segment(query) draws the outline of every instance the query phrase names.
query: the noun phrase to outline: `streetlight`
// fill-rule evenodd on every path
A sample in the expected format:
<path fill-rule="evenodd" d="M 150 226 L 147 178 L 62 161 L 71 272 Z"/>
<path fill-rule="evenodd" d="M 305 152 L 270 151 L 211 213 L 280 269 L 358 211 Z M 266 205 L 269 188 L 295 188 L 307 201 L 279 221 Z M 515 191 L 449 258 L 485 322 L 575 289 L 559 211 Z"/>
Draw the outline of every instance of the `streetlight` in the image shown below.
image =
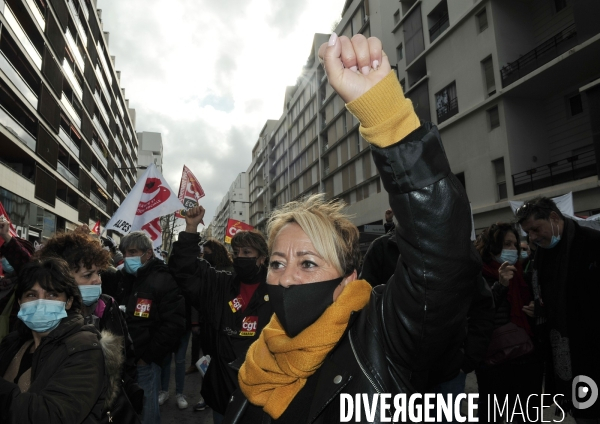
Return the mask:
<path fill-rule="evenodd" d="M 115 170 L 134 170 L 143 169 L 147 169 L 147 166 L 138 166 L 134 167 L 127 167 L 115 168 Z"/>

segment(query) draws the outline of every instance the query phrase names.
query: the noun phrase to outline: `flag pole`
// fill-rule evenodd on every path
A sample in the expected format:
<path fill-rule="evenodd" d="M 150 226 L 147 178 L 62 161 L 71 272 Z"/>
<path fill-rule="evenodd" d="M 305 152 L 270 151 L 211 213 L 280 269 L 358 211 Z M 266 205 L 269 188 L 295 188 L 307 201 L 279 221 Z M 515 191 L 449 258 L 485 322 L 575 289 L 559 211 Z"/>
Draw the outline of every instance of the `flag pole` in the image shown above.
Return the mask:
<path fill-rule="evenodd" d="M 170 238 L 169 247 L 168 251 L 170 256 L 173 240 L 174 226 L 176 218 L 176 213 L 173 213 L 173 219 L 171 231 Z"/>

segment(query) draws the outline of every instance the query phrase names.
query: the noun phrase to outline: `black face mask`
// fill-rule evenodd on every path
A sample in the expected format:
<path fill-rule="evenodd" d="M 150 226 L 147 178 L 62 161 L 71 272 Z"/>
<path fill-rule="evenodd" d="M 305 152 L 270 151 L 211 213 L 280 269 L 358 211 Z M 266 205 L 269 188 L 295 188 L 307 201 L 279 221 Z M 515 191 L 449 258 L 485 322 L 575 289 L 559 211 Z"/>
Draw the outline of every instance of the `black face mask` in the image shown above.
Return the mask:
<path fill-rule="evenodd" d="M 214 254 L 212 253 L 204 253 L 203 255 L 203 259 L 205 259 L 210 265 L 214 267 Z"/>
<path fill-rule="evenodd" d="M 233 259 L 233 267 L 235 272 L 239 277 L 242 282 L 249 284 L 255 283 L 254 279 L 258 276 L 261 268 L 256 264 L 258 258 L 242 257 L 238 257 Z"/>
<path fill-rule="evenodd" d="M 345 277 L 340 277 L 336 279 L 322 282 L 293 285 L 288 288 L 278 285 L 267 285 L 267 289 L 271 305 L 274 312 L 282 325 L 288 336 L 293 338 L 315 322 L 333 302 L 333 294 L 336 288 L 342 281 Z"/>

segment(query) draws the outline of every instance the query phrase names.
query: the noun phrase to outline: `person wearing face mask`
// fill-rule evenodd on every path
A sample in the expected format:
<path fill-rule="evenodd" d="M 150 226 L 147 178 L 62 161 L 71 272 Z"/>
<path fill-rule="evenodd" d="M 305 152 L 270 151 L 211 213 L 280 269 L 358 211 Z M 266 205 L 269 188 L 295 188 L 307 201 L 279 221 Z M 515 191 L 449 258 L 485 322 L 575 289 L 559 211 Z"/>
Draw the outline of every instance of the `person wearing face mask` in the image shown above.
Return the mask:
<path fill-rule="evenodd" d="M 124 313 L 120 310 L 119 305 L 114 298 L 102 292 L 102 271 L 110 267 L 111 254 L 95 239 L 90 236 L 86 225 L 73 232 L 57 234 L 48 240 L 36 255 L 41 258 L 59 257 L 67 261 L 72 275 L 80 290 L 82 301 L 81 313 L 84 318 L 85 324 L 92 324 L 100 331 L 106 330 L 123 338 L 122 354 L 125 359 L 123 371 L 119 377 L 125 396 L 119 396 L 112 406 L 111 415 L 117 422 L 132 423 L 140 422 L 138 415 L 142 413 L 143 397 L 143 391 L 137 383 L 137 370 L 133 342 L 129 334 L 128 328 Z"/>
<path fill-rule="evenodd" d="M 117 283 L 112 282 L 115 292 L 114 296 L 125 312 L 129 332 L 133 341 L 139 384 L 144 391 L 143 423 L 154 424 L 160 423 L 160 412 L 158 398 L 161 385 L 161 367 L 166 356 L 177 349 L 186 330 L 185 305 L 184 298 L 179 294 L 179 290 L 165 263 L 154 255 L 151 238 L 144 231 L 133 231 L 121 239 L 119 247 L 125 257 L 124 268 L 110 278 L 117 278 Z"/>
<path fill-rule="evenodd" d="M 0 345 L 0 423 L 88 423 L 111 422 L 111 417 L 107 415 L 118 392 L 117 382 L 122 364 L 122 357 L 113 353 L 119 351 L 122 339 L 105 330 L 101 333 L 94 327 L 85 324 L 80 312 L 83 304 L 79 289 L 66 262 L 58 257 L 31 261 L 22 269 L 15 292 L 20 306 L 18 315 L 20 322 L 16 331 L 7 336 Z"/>
<path fill-rule="evenodd" d="M 488 394 L 494 394 L 499 397 L 509 396 L 509 404 L 513 405 L 517 394 L 522 399 L 527 399 L 529 395 L 541 393 L 543 374 L 542 358 L 533 347 L 535 339 L 533 329 L 534 325 L 533 314 L 533 291 L 524 279 L 522 265 L 519 260 L 521 251 L 518 232 L 509 224 L 499 222 L 486 229 L 478 236 L 475 245 L 482 258 L 483 264 L 482 274 L 491 287 L 496 310 L 494 318 L 494 331 L 486 360 L 476 370 L 480 399 L 487 399 Z M 496 348 L 503 343 L 501 337 L 508 331 L 519 331 L 527 342 L 522 351 L 500 358 Z M 487 402 L 480 402 L 479 415 L 483 421 L 488 417 Z M 530 413 L 533 418 L 537 403 L 529 402 Z M 538 397 L 532 399 L 536 401 Z"/>
<path fill-rule="evenodd" d="M 268 254 L 266 240 L 261 233 L 254 231 L 239 231 L 230 239 L 233 252 L 233 272 L 220 271 L 211 266 L 207 260 L 198 259 L 200 237 L 197 231 L 198 225 L 202 222 L 205 211 L 201 205 L 188 210 L 186 217 L 186 231 L 180 233 L 178 241 L 174 243 L 169 263 L 169 267 L 186 297 L 204 320 L 206 333 L 202 345 L 204 354 L 210 354 L 211 361 L 204 379 L 201 392 L 206 404 L 212 408 L 215 423 L 219 423 L 225 410 L 231 394 L 237 387 L 237 376 L 235 371 L 229 367 L 229 363 L 244 356 L 251 343 L 257 339 L 262 329 L 268 322 L 273 312 L 266 285 L 266 277 L 267 269 L 264 262 Z"/>
<path fill-rule="evenodd" d="M 573 381 L 576 376 L 585 375 L 600 384 L 600 362 L 597 357 L 600 350 L 600 319 L 597 303 L 600 298 L 600 232 L 581 225 L 574 219 L 564 216 L 552 200 L 544 197 L 539 197 L 526 202 L 516 210 L 516 218 L 522 229 L 537 246 L 534 256 L 532 282 L 535 295 L 534 313 L 541 338 L 547 366 L 544 392 L 560 394 L 565 400 L 565 411 L 570 409 L 577 423 L 594 422 L 600 421 L 600 401 L 584 409 L 573 408 Z"/>
<path fill-rule="evenodd" d="M 398 223 L 396 233 L 400 257 L 395 273 L 386 284 L 373 287 L 365 280 L 357 280 L 360 251 L 358 229 L 343 211 L 346 206 L 342 200 L 326 201 L 324 193 L 286 204 L 273 211 L 269 221 L 269 251 L 268 294 L 275 314 L 251 347 L 239 372 L 240 391 L 233 395 L 224 421 L 228 423 L 340 423 L 346 410 L 342 395 L 367 396 L 370 401 L 378 394 L 422 393 L 459 374 L 468 311 L 481 266 L 469 237 L 471 225 L 470 208 L 464 188 L 451 172 L 437 129 L 430 123 L 421 124 L 410 101 L 404 95 L 379 39 L 358 34 L 351 38 L 332 34 L 329 41 L 318 50 L 330 85 L 346 103 L 346 108 L 359 119 L 361 135 L 371 144 L 371 152 Z M 383 414 L 376 412 L 374 422 L 385 422 Z M 353 414 L 352 421 L 361 419 Z"/>

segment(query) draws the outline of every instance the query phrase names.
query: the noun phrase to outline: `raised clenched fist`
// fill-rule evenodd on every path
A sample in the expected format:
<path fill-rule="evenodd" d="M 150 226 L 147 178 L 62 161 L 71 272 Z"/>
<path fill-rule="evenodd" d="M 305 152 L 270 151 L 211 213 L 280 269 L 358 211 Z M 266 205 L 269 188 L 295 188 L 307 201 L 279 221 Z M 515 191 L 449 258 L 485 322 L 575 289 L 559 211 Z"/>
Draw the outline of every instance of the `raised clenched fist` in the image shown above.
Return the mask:
<path fill-rule="evenodd" d="M 322 45 L 319 50 L 319 57 L 323 64 L 328 78 L 329 83 L 346 103 L 353 101 L 365 93 L 389 74 L 391 67 L 387 55 L 383 52 L 381 41 L 375 37 L 365 38 L 362 34 L 358 34 L 350 39 L 345 36 L 338 37 L 333 32 L 329 42 Z"/>

